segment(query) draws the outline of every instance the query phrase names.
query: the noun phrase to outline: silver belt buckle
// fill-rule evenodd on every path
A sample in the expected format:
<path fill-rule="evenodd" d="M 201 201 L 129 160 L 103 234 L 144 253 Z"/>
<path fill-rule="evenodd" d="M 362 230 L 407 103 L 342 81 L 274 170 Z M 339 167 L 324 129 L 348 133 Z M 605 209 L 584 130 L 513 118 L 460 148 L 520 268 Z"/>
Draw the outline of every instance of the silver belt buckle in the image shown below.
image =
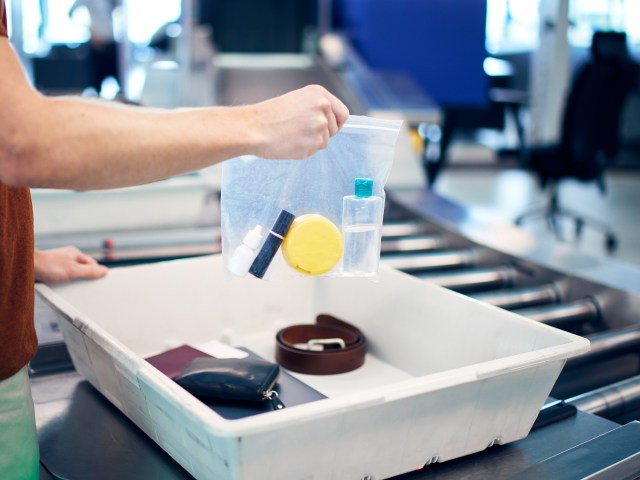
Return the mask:
<path fill-rule="evenodd" d="M 306 343 L 297 343 L 292 346 L 302 350 L 315 351 L 324 351 L 326 346 L 337 346 L 341 349 L 347 348 L 344 339 L 335 337 L 335 338 L 309 339 Z"/>

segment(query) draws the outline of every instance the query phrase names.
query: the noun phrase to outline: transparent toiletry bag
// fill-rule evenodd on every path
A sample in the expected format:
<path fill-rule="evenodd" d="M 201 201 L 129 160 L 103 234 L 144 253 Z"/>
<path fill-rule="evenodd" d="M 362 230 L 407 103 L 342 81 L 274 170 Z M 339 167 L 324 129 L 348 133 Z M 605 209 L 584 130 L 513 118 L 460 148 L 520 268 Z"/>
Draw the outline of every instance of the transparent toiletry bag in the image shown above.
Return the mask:
<path fill-rule="evenodd" d="M 223 164 L 221 202 L 223 258 L 228 269 L 235 277 L 251 276 L 268 279 L 283 275 L 376 276 L 380 250 L 380 227 L 382 223 L 385 195 L 384 188 L 393 162 L 395 145 L 402 121 L 351 115 L 338 134 L 331 139 L 328 146 L 307 159 L 278 161 L 249 156 L 233 159 Z"/>

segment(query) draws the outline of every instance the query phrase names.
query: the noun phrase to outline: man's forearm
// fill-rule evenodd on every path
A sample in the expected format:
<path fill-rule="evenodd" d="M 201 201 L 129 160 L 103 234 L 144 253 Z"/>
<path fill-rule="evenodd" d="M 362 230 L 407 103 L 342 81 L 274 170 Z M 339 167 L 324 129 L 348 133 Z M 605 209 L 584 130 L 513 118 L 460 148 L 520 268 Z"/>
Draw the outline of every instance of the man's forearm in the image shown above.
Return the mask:
<path fill-rule="evenodd" d="M 258 141 L 251 138 L 251 107 L 227 108 L 222 107 L 194 110 L 151 110 L 131 106 L 111 105 L 77 99 L 40 97 L 30 105 L 32 112 L 24 112 L 30 119 L 30 131 L 25 132 L 15 159 L 18 165 L 16 172 L 17 183 L 34 187 L 67 188 L 80 190 L 119 187 L 140 184 L 204 167 L 238 155 L 256 153 L 258 149 Z"/>
<path fill-rule="evenodd" d="M 0 182 L 16 186 L 63 188 L 82 190 L 131 186 L 202 168 L 239 155 L 252 154 L 274 159 L 302 159 L 327 146 L 330 137 L 336 134 L 349 115 L 346 106 L 322 87 L 310 86 L 251 106 L 164 110 L 65 98 L 45 97 L 37 92 L 28 84 L 18 60 L 6 38 L 0 38 L 0 100 Z"/>

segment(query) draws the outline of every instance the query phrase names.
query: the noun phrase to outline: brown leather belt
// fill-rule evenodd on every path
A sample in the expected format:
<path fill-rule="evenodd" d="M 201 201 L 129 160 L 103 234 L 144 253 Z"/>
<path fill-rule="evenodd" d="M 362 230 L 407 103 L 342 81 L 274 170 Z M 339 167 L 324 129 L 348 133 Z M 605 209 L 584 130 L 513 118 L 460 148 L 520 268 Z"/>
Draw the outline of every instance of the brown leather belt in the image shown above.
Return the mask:
<path fill-rule="evenodd" d="M 364 363 L 366 350 L 366 337 L 355 327 L 326 313 L 317 316 L 315 324 L 304 324 L 294 325 L 281 329 L 276 336 L 276 361 L 283 367 L 289 370 L 300 373 L 322 375 L 345 373 L 356 369 Z"/>

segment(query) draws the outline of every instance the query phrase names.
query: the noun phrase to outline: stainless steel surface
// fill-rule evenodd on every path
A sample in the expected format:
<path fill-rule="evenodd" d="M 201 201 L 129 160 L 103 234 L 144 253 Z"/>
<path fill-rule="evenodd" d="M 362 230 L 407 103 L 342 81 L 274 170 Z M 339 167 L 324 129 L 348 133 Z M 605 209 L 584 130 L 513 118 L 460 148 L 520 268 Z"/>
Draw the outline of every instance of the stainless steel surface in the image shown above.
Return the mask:
<path fill-rule="evenodd" d="M 538 480 L 543 479 L 566 480 L 584 479 L 597 480 L 636 480 L 640 474 L 640 452 L 637 447 L 640 443 L 640 422 L 632 422 L 593 439 L 520 472 L 512 478 L 522 480 Z"/>
<path fill-rule="evenodd" d="M 638 375 L 586 393 L 567 399 L 566 402 L 574 405 L 582 411 L 601 416 L 601 417 L 610 419 L 622 416 L 640 409 L 640 375 Z"/>
<path fill-rule="evenodd" d="M 474 295 L 474 298 L 485 303 L 509 310 L 513 309 L 524 308 L 548 304 L 552 304 L 558 302 L 560 296 L 558 290 L 554 284 L 529 287 L 478 294 Z"/>
<path fill-rule="evenodd" d="M 55 479 L 82 479 L 101 480 L 124 479 L 184 480 L 194 478 L 158 445 L 78 374 L 74 370 L 31 379 L 31 385 L 37 424 L 41 463 Z"/>

